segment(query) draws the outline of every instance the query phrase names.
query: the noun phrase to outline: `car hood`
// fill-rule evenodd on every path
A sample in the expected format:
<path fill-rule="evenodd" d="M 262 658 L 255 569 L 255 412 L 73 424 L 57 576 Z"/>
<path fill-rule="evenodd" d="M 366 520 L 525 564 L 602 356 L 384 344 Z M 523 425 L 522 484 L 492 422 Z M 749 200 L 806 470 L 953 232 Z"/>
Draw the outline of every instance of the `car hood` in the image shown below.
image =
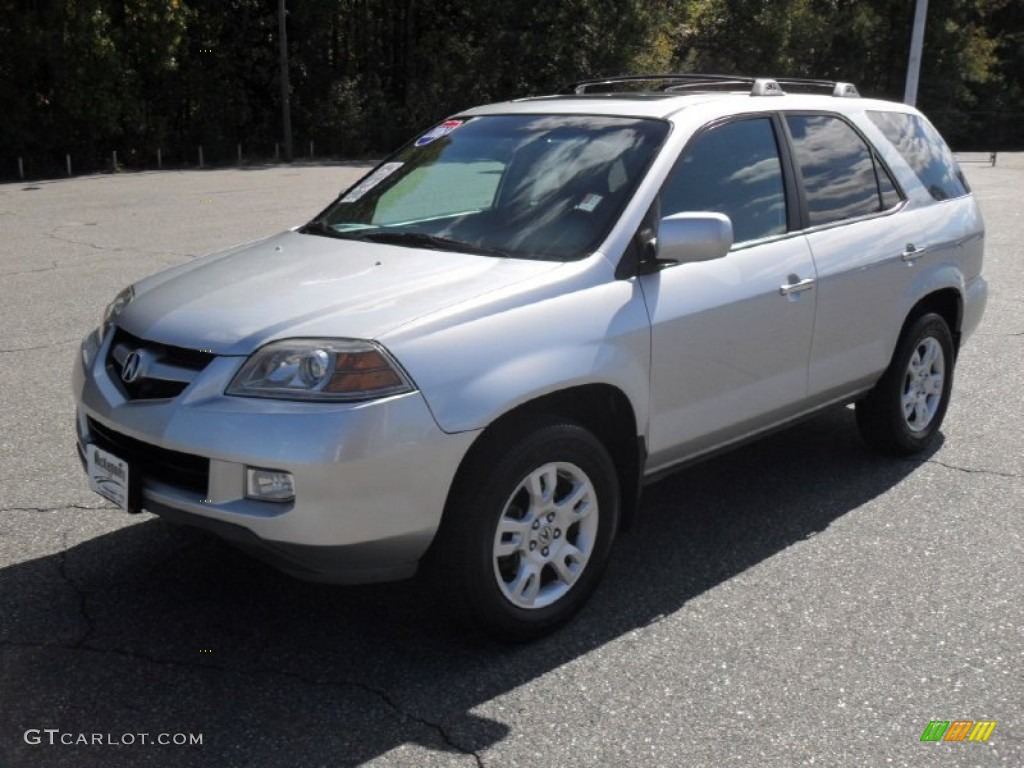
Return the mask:
<path fill-rule="evenodd" d="M 118 324 L 129 332 L 152 341 L 182 347 L 209 350 L 220 355 L 246 355 L 270 340 L 300 336 L 372 339 L 423 316 L 558 268 L 560 263 L 514 259 L 352 241 L 290 232 L 189 262 L 140 281 L 135 287 L 136 297 L 119 316 Z"/>

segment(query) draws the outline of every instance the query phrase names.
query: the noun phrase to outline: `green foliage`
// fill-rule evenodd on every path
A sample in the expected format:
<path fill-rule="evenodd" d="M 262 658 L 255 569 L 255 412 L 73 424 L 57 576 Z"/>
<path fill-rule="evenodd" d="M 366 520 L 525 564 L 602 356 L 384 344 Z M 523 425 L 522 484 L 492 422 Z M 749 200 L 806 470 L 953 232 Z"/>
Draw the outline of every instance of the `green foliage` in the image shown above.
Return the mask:
<path fill-rule="evenodd" d="M 580 77 L 633 72 L 697 71 L 834 78 L 856 82 L 864 94 L 901 99 L 914 9 L 908 0 L 511 0 L 291 0 L 288 18 L 291 96 L 297 155 L 313 139 L 320 153 L 353 156 L 390 150 L 413 133 L 471 104 L 554 91 Z M 78 169 L 103 167 L 114 149 L 127 164 L 151 165 L 158 146 L 171 162 L 193 161 L 200 143 L 211 160 L 234 158 L 235 144 L 266 157 L 281 138 L 277 1 L 261 0 L 0 0 L 0 175 L 11 176 L 16 156 L 29 158 L 31 172 L 41 175 L 61 167 L 65 151 L 74 154 Z M 930 0 L 919 102 L 956 146 L 1021 144 L 1016 126 L 1024 109 L 1024 4 L 1018 0 Z"/>

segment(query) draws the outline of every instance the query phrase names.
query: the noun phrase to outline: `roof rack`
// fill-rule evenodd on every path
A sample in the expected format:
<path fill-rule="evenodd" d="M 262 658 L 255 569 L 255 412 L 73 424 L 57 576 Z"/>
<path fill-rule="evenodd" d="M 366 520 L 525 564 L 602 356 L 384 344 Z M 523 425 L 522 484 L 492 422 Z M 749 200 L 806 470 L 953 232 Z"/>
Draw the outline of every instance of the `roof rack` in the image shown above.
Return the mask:
<path fill-rule="evenodd" d="M 584 80 L 573 83 L 562 90 L 562 94 L 585 95 L 595 87 L 652 82 L 662 83 L 655 90 L 666 92 L 698 91 L 742 86 L 750 89 L 750 96 L 780 96 L 785 94 L 781 85 L 791 86 L 801 89 L 828 89 L 835 97 L 860 97 L 855 85 L 846 82 L 818 79 L 796 78 L 757 78 L 739 75 L 674 73 L 670 74 L 652 74 L 626 75 Z"/>

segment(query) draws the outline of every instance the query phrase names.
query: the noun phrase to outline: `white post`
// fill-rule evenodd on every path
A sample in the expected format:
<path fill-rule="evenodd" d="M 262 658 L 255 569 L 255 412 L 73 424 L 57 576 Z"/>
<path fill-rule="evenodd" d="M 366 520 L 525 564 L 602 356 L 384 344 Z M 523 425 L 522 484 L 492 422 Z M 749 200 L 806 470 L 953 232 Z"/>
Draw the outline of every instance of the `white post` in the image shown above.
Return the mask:
<path fill-rule="evenodd" d="M 18 157 L 18 165 L 19 177 L 22 181 L 25 177 L 24 172 L 23 159 L 22 157 Z"/>
<path fill-rule="evenodd" d="M 157 147 L 157 158 L 158 170 L 163 168 L 162 167 L 162 153 L 161 148 Z"/>
<path fill-rule="evenodd" d="M 916 104 L 924 36 L 927 16 L 928 0 L 916 0 L 916 7 L 909 59 L 908 64 L 904 99 L 904 103 L 912 106 Z"/>
<path fill-rule="evenodd" d="M 199 168 L 203 168 L 204 166 L 203 148 L 201 144 L 198 149 Z"/>
<path fill-rule="evenodd" d="M 290 106 L 290 91 L 286 15 L 286 0 L 279 0 L 278 7 L 279 38 L 280 84 L 281 91 L 283 138 L 285 145 L 285 160 L 290 163 L 293 159 L 293 141 Z"/>
<path fill-rule="evenodd" d="M 117 153 L 115 149 L 112 153 L 112 170 L 116 173 L 118 168 Z"/>
<path fill-rule="evenodd" d="M 70 155 L 68 152 L 66 155 L 66 164 L 67 174 L 69 177 L 72 176 L 72 167 Z"/>

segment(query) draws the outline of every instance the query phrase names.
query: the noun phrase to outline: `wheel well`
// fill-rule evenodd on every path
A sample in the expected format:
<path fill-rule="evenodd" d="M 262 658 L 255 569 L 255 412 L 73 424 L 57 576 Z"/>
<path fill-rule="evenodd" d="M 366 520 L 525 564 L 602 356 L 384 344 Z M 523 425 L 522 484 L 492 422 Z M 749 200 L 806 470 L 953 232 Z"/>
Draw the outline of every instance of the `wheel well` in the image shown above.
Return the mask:
<path fill-rule="evenodd" d="M 593 433 L 606 447 L 618 471 L 621 500 L 621 524 L 625 529 L 630 525 L 637 505 L 641 484 L 642 465 L 645 459 L 643 439 L 639 437 L 633 408 L 625 394 L 617 388 L 609 385 L 594 384 L 574 387 L 545 395 L 516 407 L 496 419 L 479 435 L 461 464 L 452 487 L 456 488 L 463 470 L 470 463 L 474 455 L 496 440 L 509 439 L 526 424 L 562 419 L 576 423 Z"/>
<path fill-rule="evenodd" d="M 962 298 L 957 290 L 952 288 L 947 288 L 929 294 L 923 298 L 910 310 L 904 325 L 904 329 L 918 317 L 929 312 L 933 312 L 943 317 L 949 327 L 953 337 L 955 353 L 959 351 L 961 337 L 962 305 Z"/>

